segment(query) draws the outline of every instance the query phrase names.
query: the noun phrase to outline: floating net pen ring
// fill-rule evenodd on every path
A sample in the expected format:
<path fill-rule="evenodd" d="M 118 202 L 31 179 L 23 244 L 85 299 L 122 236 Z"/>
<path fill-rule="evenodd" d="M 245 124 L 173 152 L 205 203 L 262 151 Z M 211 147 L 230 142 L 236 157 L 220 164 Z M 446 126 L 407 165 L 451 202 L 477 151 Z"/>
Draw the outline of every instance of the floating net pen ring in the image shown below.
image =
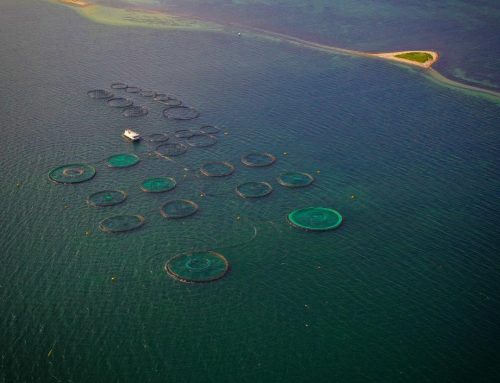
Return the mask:
<path fill-rule="evenodd" d="M 127 108 L 132 106 L 133 105 L 133 101 L 129 99 L 121 97 L 115 97 L 117 98 L 112 98 L 107 100 L 107 102 L 108 106 L 116 108 Z"/>
<path fill-rule="evenodd" d="M 314 177 L 308 173 L 296 172 L 287 172 L 283 173 L 277 177 L 277 180 L 280 185 L 291 188 L 298 188 L 305 187 L 311 185 L 314 181 Z"/>
<path fill-rule="evenodd" d="M 231 175 L 235 171 L 235 167 L 230 163 L 225 161 L 219 162 L 210 162 L 205 164 L 201 166 L 200 171 L 204 176 L 211 177 L 223 177 Z"/>
<path fill-rule="evenodd" d="M 215 281 L 222 278 L 229 271 L 229 263 L 225 257 L 219 253 L 212 251 L 199 251 L 201 252 L 182 253 L 175 256 L 166 263 L 164 268 L 168 275 L 181 282 L 188 283 L 203 283 Z"/>
<path fill-rule="evenodd" d="M 129 93 L 138 93 L 142 90 L 138 87 L 132 86 L 127 86 L 125 89 L 126 92 Z"/>
<path fill-rule="evenodd" d="M 163 216 L 168 219 L 173 219 L 184 218 L 192 215 L 196 213 L 199 209 L 198 205 L 194 202 L 189 200 L 180 199 L 178 200 L 173 200 L 169 201 L 162 205 L 160 211 Z"/>
<path fill-rule="evenodd" d="M 272 192 L 273 188 L 269 183 L 265 182 L 247 182 L 237 186 L 235 190 L 238 195 L 243 198 L 258 198 L 263 197 L 268 195 Z"/>
<path fill-rule="evenodd" d="M 92 194 L 87 197 L 87 202 L 90 206 L 97 207 L 103 207 L 116 205 L 121 203 L 125 201 L 127 197 L 127 193 L 123 191 L 119 190 L 104 190 Z"/>
<path fill-rule="evenodd" d="M 158 102 L 164 105 L 171 107 L 175 107 L 180 106 L 182 105 L 182 101 L 178 99 L 174 98 L 167 98 L 169 99 L 155 100 Z"/>
<path fill-rule="evenodd" d="M 201 127 L 200 126 L 199 130 L 201 133 L 208 134 L 210 135 L 219 133 L 222 130 L 218 127 L 213 125 L 205 125 Z"/>
<path fill-rule="evenodd" d="M 180 138 L 189 138 L 193 136 L 194 134 L 191 130 L 187 129 L 179 129 L 174 132 L 175 137 Z"/>
<path fill-rule="evenodd" d="M 68 177 L 79 177 L 85 173 L 85 169 L 83 168 L 65 168 L 62 172 L 63 176 Z"/>
<path fill-rule="evenodd" d="M 192 136 L 186 139 L 187 144 L 193 147 L 207 147 L 215 145 L 217 143 L 217 139 L 213 136 L 208 134 L 204 134 L 202 133 L 200 134 L 195 134 Z"/>
<path fill-rule="evenodd" d="M 49 173 L 49 179 L 57 183 L 70 184 L 78 183 L 86 181 L 91 179 L 96 175 L 96 170 L 93 166 L 85 164 L 69 164 L 61 166 L 52 169 Z"/>
<path fill-rule="evenodd" d="M 138 156 L 134 154 L 126 153 L 122 153 L 120 154 L 119 154 L 108 157 L 106 161 L 108 166 L 114 168 L 124 168 L 132 166 L 137 164 L 140 160 Z"/>
<path fill-rule="evenodd" d="M 272 165 L 276 161 L 276 157 L 270 153 L 262 152 L 251 152 L 241 157 L 241 162 L 245 165 L 251 167 L 264 167 Z"/>
<path fill-rule="evenodd" d="M 321 207 L 309 207 L 306 208 L 295 210 L 287 215 L 288 221 L 294 226 L 309 231 L 325 231 L 334 229 L 341 225 L 343 219 L 340 213 L 333 209 Z"/>
<path fill-rule="evenodd" d="M 125 89 L 129 86 L 127 84 L 120 82 L 115 82 L 111 84 L 111 88 L 114 89 Z"/>
<path fill-rule="evenodd" d="M 187 146 L 181 143 L 166 143 L 160 145 L 156 147 L 155 152 L 158 155 L 164 157 L 174 157 L 179 156 L 183 154 L 188 150 Z"/>
<path fill-rule="evenodd" d="M 123 112 L 123 116 L 128 117 L 139 117 L 147 115 L 149 111 L 147 107 L 143 106 L 133 106 L 126 108 Z"/>
<path fill-rule="evenodd" d="M 141 190 L 145 192 L 153 193 L 157 193 L 169 191 L 176 187 L 176 182 L 174 178 L 170 177 L 154 177 L 152 178 L 148 178 L 144 180 L 141 184 Z"/>
<path fill-rule="evenodd" d="M 94 89 L 87 92 L 88 97 L 89 97 L 93 99 L 109 99 L 114 97 L 114 94 L 106 90 L 102 89 Z"/>
<path fill-rule="evenodd" d="M 139 94 L 144 97 L 154 97 L 152 98 L 156 97 L 156 92 L 154 91 L 145 90 L 141 90 Z"/>
<path fill-rule="evenodd" d="M 155 95 L 154 100 L 156 101 L 163 102 L 171 100 L 175 100 L 180 101 L 180 99 L 176 96 L 169 94 L 159 93 Z"/>
<path fill-rule="evenodd" d="M 154 101 L 159 101 L 168 100 L 169 98 L 170 97 L 165 94 L 161 93 L 157 93 L 154 97 Z"/>
<path fill-rule="evenodd" d="M 140 215 L 116 215 L 107 218 L 103 220 L 99 224 L 99 229 L 104 232 L 109 233 L 117 233 L 129 231 L 137 229 L 142 226 L 145 222 L 145 218 Z"/>
<path fill-rule="evenodd" d="M 164 109 L 163 114 L 167 119 L 178 120 L 191 120 L 196 118 L 200 116 L 200 113 L 195 109 L 190 107 L 184 106 L 172 106 Z"/>
<path fill-rule="evenodd" d="M 147 136 L 147 140 L 150 142 L 164 142 L 168 140 L 169 140 L 170 136 L 168 134 L 164 133 L 154 133 Z"/>

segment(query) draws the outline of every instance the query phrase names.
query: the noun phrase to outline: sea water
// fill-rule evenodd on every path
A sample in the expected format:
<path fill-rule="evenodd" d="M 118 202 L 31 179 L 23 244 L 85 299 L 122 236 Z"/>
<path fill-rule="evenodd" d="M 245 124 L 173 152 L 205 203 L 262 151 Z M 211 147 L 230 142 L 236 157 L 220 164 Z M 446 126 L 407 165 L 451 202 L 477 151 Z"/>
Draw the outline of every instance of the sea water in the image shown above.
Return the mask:
<path fill-rule="evenodd" d="M 499 263 L 498 258 L 499 104 L 432 83 L 417 70 L 406 70 L 385 62 L 315 52 L 281 43 L 208 32 L 169 31 L 112 27 L 91 23 L 67 8 L 39 2 L 7 0 L 1 6 L 0 84 L 1 180 L 0 285 L 0 377 L 2 382 L 140 382 L 378 382 L 399 381 L 424 382 L 493 381 L 498 372 Z M 163 118 L 159 107 L 150 103 L 148 116 L 130 120 L 104 102 L 86 97 L 88 89 L 107 88 L 114 80 L 175 95 L 201 112 L 200 119 L 176 123 Z M 223 127 L 215 147 L 193 149 L 171 162 L 147 153 L 153 149 L 146 141 L 134 146 L 119 137 L 126 127 L 148 134 L 198 127 L 205 123 Z M 199 249 L 215 249 L 229 260 L 232 270 L 218 282 L 198 285 L 181 284 L 163 271 L 167 260 L 179 253 Z M 327 206 L 338 210 L 345 217 L 342 226 L 333 232 L 313 233 L 290 227 L 285 218 L 291 210 L 310 206 Z M 46 174 L 56 166 L 74 162 L 93 163 L 98 173 L 93 180 L 76 185 L 53 184 Z M 137 231 L 115 235 L 99 232 L 99 221 L 114 214 L 143 214 L 147 223 Z M 160 204 L 175 198 L 191 199 L 200 205 L 199 213 L 183 220 L 169 221 L 160 216 Z M 98 210 L 87 205 L 86 196 L 103 189 L 119 189 L 129 193 L 126 203 Z M 275 188 L 269 196 L 251 201 L 237 197 L 233 188 L 246 181 L 267 181 Z M 206 161 L 230 161 L 237 171 L 227 179 L 214 180 L 198 176 L 197 169 Z M 312 187 L 294 190 L 281 187 L 275 179 L 283 171 L 310 172 L 316 179 Z M 156 195 L 140 191 L 140 184 L 146 177 L 171 176 L 179 182 L 173 191 Z M 273 166 L 261 169 L 245 168 L 239 156 L 255 150 L 273 153 L 278 159 Z M 128 169 L 108 169 L 103 159 L 122 152 L 138 153 L 142 162 Z"/>
<path fill-rule="evenodd" d="M 498 70 L 500 63 L 500 3 L 495 0 L 485 0 L 478 3 L 465 0 L 408 0 L 404 1 L 394 0 L 316 0 L 312 1 L 296 0 L 267 1 L 263 0 L 213 0 L 209 2 L 201 0 L 159 0 L 148 4 L 155 4 L 157 8 L 211 19 L 226 24 L 256 27 L 338 47 L 371 52 L 384 52 L 414 50 L 433 50 L 439 52 L 440 60 L 433 66 L 449 78 L 473 85 L 477 85 L 495 90 L 500 89 L 500 74 Z"/>

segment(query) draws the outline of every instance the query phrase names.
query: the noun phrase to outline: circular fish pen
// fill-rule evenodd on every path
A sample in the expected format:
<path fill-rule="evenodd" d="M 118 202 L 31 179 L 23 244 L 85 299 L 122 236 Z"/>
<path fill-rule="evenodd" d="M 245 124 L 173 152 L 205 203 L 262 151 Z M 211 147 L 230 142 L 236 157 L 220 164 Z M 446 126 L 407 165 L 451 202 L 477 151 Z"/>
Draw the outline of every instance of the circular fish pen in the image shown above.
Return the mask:
<path fill-rule="evenodd" d="M 168 100 L 170 97 L 167 95 L 162 93 L 158 93 L 154 96 L 153 100 L 158 102 Z"/>
<path fill-rule="evenodd" d="M 246 199 L 251 198 L 260 198 L 268 195 L 272 192 L 273 188 L 269 183 L 265 182 L 247 182 L 237 186 L 235 190 L 237 194 L 241 197 Z"/>
<path fill-rule="evenodd" d="M 87 197 L 87 202 L 90 206 L 97 207 L 104 207 L 116 205 L 121 203 L 125 201 L 128 195 L 123 191 L 119 190 L 104 190 L 92 194 Z"/>
<path fill-rule="evenodd" d="M 210 162 L 203 165 L 200 169 L 201 174 L 208 177 L 223 177 L 231 175 L 235 171 L 235 167 L 230 163 L 225 161 L 219 162 Z"/>
<path fill-rule="evenodd" d="M 133 105 L 133 101 L 129 99 L 121 97 L 115 97 L 117 98 L 112 98 L 107 101 L 108 106 L 115 108 L 127 108 L 132 106 Z"/>
<path fill-rule="evenodd" d="M 169 106 L 178 106 L 182 105 L 182 101 L 175 96 L 171 95 L 163 94 L 157 94 L 154 98 L 154 100 L 164 105 Z"/>
<path fill-rule="evenodd" d="M 133 94 L 141 92 L 141 89 L 139 87 L 131 86 L 127 86 L 125 89 L 126 92 L 129 93 L 133 93 Z"/>
<path fill-rule="evenodd" d="M 179 129 L 174 132 L 175 137 L 178 138 L 189 138 L 193 136 L 194 134 L 191 130 L 187 129 Z"/>
<path fill-rule="evenodd" d="M 214 145 L 217 143 L 217 139 L 213 136 L 206 134 L 195 134 L 191 137 L 187 138 L 186 142 L 189 146 L 202 148 L 200 147 L 209 147 Z"/>
<path fill-rule="evenodd" d="M 179 156 L 183 154 L 188 150 L 187 146 L 181 143 L 166 143 L 160 145 L 155 149 L 155 153 L 160 156 L 165 157 L 174 157 Z"/>
<path fill-rule="evenodd" d="M 109 99 L 115 96 L 114 95 L 114 94 L 106 90 L 102 89 L 95 89 L 87 92 L 88 97 L 92 98 L 93 99 Z"/>
<path fill-rule="evenodd" d="M 120 154 L 119 154 L 108 157 L 106 161 L 108 166 L 114 168 L 125 168 L 130 167 L 137 164 L 140 160 L 138 156 L 134 154 L 126 153 L 122 153 Z"/>
<path fill-rule="evenodd" d="M 174 178 L 168 177 L 151 177 L 153 178 L 148 178 L 144 180 L 141 184 L 141 190 L 145 192 L 153 193 L 157 193 L 169 191 L 176 187 L 176 182 Z"/>
<path fill-rule="evenodd" d="M 164 105 L 172 107 L 180 106 L 182 105 L 182 101 L 176 98 L 168 97 L 168 95 L 166 99 L 156 100 L 158 102 Z"/>
<path fill-rule="evenodd" d="M 173 106 L 168 108 L 164 109 L 163 114 L 167 119 L 183 121 L 186 120 L 191 120 L 196 118 L 200 116 L 200 113 L 195 109 L 190 107 L 184 106 Z"/>
<path fill-rule="evenodd" d="M 280 185 L 291 188 L 298 188 L 305 187 L 311 185 L 314 181 L 314 177 L 307 173 L 295 172 L 287 172 L 283 173 L 277 177 L 277 180 Z"/>
<path fill-rule="evenodd" d="M 219 133 L 222 130 L 218 127 L 213 125 L 205 125 L 201 127 L 200 126 L 199 131 L 200 133 L 207 134 L 211 135 Z"/>
<path fill-rule="evenodd" d="M 140 215 L 116 215 L 107 218 L 103 220 L 99 224 L 99 228 L 102 232 L 111 233 L 118 233 L 125 232 L 137 229 L 144 225 L 145 221 L 144 217 Z"/>
<path fill-rule="evenodd" d="M 169 140 L 170 136 L 168 134 L 164 133 L 154 133 L 152 134 L 151 134 L 146 137 L 147 141 L 152 142 L 164 142 L 168 140 Z"/>
<path fill-rule="evenodd" d="M 118 89 L 122 90 L 127 88 L 128 86 L 127 84 L 120 82 L 115 82 L 111 84 L 111 88 L 114 89 Z"/>
<path fill-rule="evenodd" d="M 57 183 L 68 184 L 80 183 L 91 179 L 95 176 L 96 170 L 93 166 L 85 164 L 68 164 L 66 165 L 60 166 L 53 169 L 49 172 L 49 179 Z"/>
<path fill-rule="evenodd" d="M 202 252 L 195 252 L 179 254 L 172 258 L 166 263 L 164 268 L 167 274 L 179 281 L 187 283 L 204 283 L 214 281 L 222 278 L 229 271 L 229 264 L 226 258 L 222 255 L 213 251 L 204 251 Z"/>
<path fill-rule="evenodd" d="M 126 108 L 123 112 L 123 116 L 128 117 L 141 117 L 147 115 L 149 111 L 147 107 L 143 106 L 133 106 Z"/>
<path fill-rule="evenodd" d="M 249 167 L 264 167 L 272 165 L 276 161 L 276 157 L 270 153 L 260 152 L 251 152 L 241 157 L 241 162 L 245 165 Z"/>
<path fill-rule="evenodd" d="M 145 90 L 141 90 L 139 94 L 144 97 L 154 97 L 152 98 L 156 97 L 156 92 L 154 91 Z"/>
<path fill-rule="evenodd" d="M 190 216 L 194 214 L 198 211 L 199 207 L 195 202 L 188 200 L 178 199 L 180 200 L 172 200 L 167 202 L 161 207 L 160 211 L 163 216 L 168 219 L 175 219 L 184 218 Z"/>
<path fill-rule="evenodd" d="M 343 219 L 340 213 L 333 209 L 321 207 L 309 207 L 306 208 L 295 210 L 287 215 L 288 220 L 293 226 L 310 231 L 325 231 L 335 229 L 341 224 Z"/>

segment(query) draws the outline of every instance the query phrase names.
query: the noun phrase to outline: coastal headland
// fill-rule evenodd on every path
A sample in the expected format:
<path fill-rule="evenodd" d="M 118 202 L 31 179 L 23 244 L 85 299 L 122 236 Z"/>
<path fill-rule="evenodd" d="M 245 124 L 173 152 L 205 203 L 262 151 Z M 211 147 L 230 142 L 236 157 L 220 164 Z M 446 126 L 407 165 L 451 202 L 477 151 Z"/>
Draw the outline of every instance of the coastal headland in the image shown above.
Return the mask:
<path fill-rule="evenodd" d="M 210 31 L 241 35 L 282 42 L 329 53 L 379 59 L 407 66 L 421 68 L 425 76 L 439 84 L 456 89 L 469 91 L 473 94 L 484 96 L 495 102 L 500 102 L 500 92 L 467 84 L 447 78 L 431 67 L 439 60 L 439 53 L 431 50 L 413 50 L 390 52 L 367 52 L 347 49 L 319 43 L 280 33 L 258 28 L 235 24 L 225 25 L 210 21 L 206 21 L 189 15 L 178 15 L 166 11 L 146 8 L 142 5 L 129 5 L 122 7 L 103 5 L 82 0 L 47 0 L 50 2 L 69 6 L 82 16 L 97 23 L 119 26 L 139 27 L 161 29 L 180 29 Z"/>

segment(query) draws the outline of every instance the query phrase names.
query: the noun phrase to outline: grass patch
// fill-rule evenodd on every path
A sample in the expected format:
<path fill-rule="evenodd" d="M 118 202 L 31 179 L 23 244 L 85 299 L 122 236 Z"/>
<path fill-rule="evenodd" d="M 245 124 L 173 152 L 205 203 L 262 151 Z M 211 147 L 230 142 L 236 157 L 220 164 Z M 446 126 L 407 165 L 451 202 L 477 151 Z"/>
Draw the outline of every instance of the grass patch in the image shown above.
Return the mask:
<path fill-rule="evenodd" d="M 433 57 L 431 54 L 424 52 L 410 52 L 406 53 L 395 55 L 395 57 L 404 59 L 421 63 L 424 63 L 428 61 L 433 59 Z"/>

